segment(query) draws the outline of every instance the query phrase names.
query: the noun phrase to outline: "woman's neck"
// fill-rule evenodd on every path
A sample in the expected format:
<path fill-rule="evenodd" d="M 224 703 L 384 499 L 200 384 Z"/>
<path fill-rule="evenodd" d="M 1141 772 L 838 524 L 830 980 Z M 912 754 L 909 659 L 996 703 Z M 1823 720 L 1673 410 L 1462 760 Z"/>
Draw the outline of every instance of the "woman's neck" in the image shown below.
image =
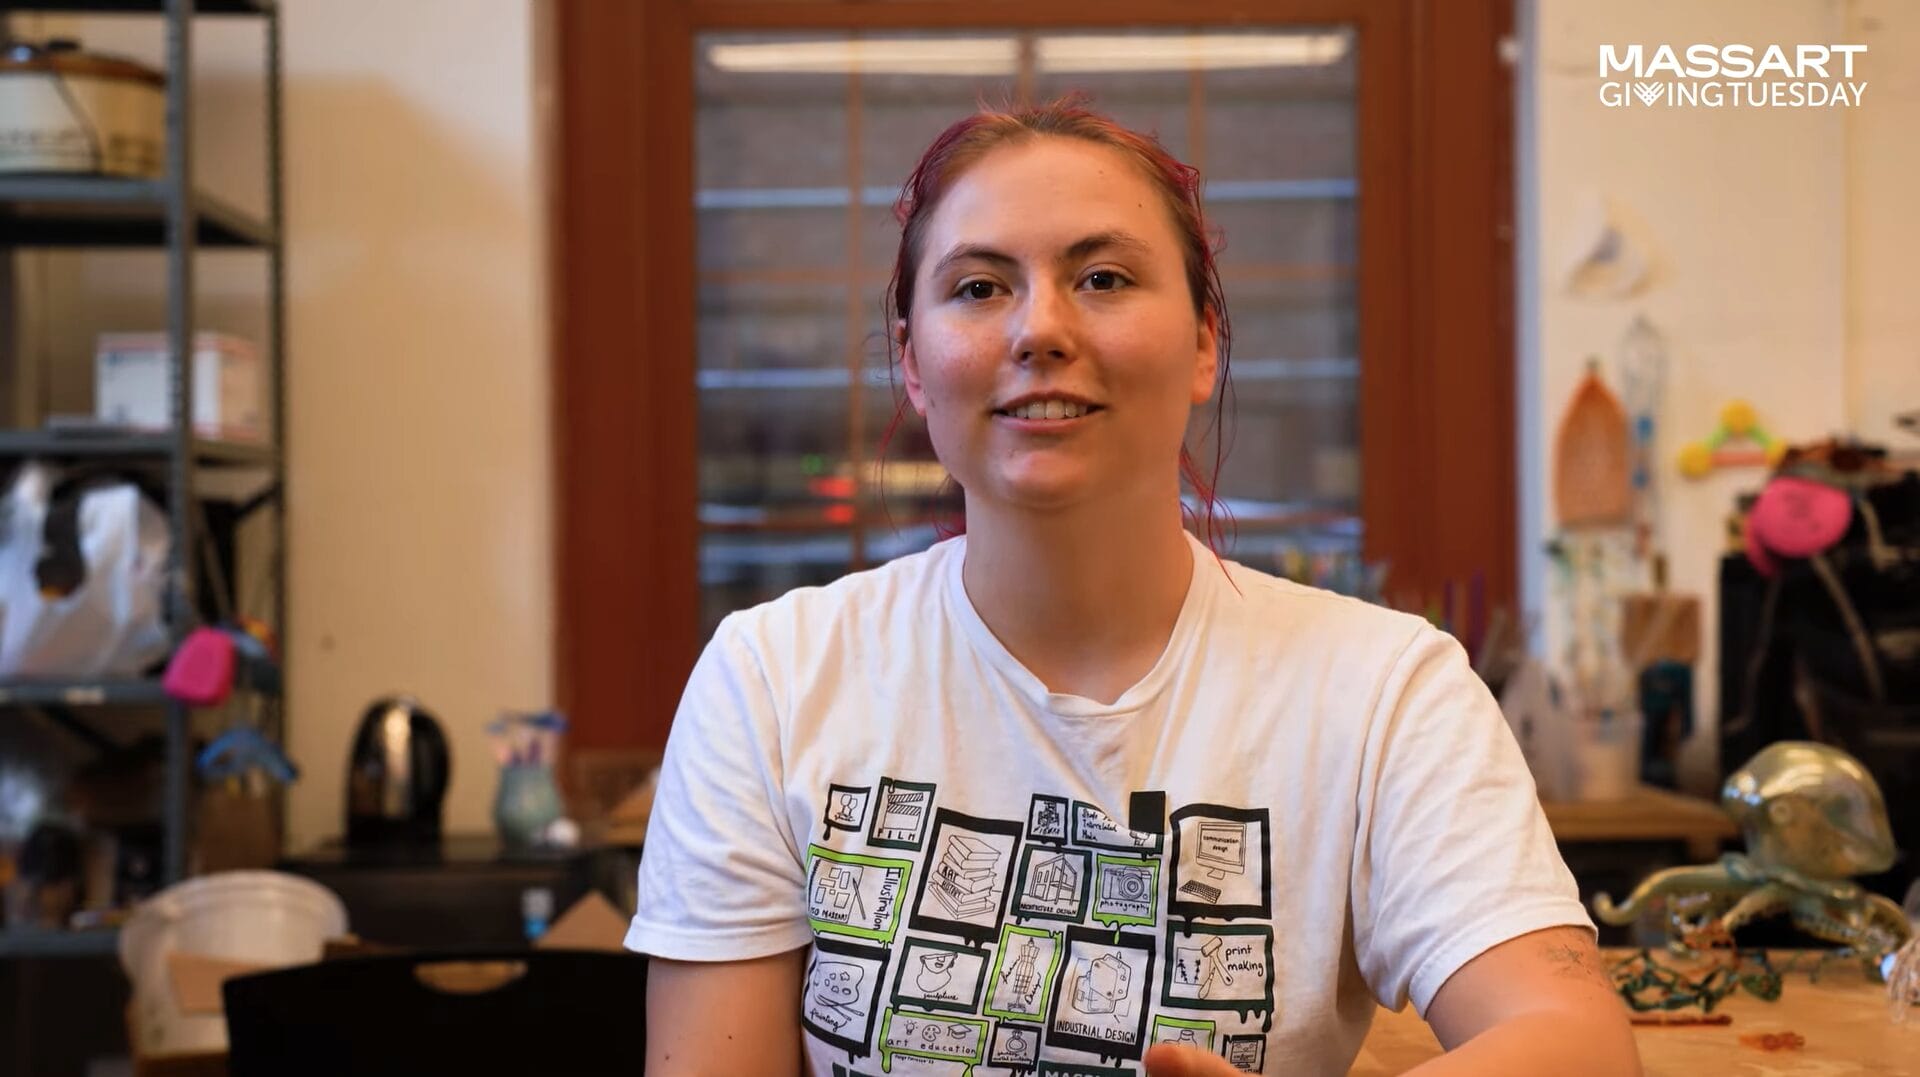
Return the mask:
<path fill-rule="evenodd" d="M 1160 510 L 1147 513 L 1090 507 L 1041 515 L 1000 505 L 969 504 L 967 545 L 962 577 L 968 597 L 982 620 L 1013 656 L 1038 677 L 1048 690 L 1111 703 L 1146 675 L 1164 651 L 1184 603 L 1196 566 L 1181 524 L 1179 503 L 1169 499 Z"/>

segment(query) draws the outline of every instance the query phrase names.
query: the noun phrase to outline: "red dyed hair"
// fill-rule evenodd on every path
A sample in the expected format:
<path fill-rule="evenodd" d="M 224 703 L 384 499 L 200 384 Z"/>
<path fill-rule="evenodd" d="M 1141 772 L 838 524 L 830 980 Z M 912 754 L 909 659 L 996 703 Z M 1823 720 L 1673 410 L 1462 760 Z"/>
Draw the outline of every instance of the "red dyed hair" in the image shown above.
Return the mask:
<path fill-rule="evenodd" d="M 928 221 L 955 179 L 992 149 L 1045 136 L 1079 139 L 1115 149 L 1132 161 L 1161 195 L 1181 238 L 1187 279 L 1197 314 L 1215 316 L 1221 381 L 1211 429 L 1217 433 L 1211 471 L 1204 473 L 1185 447 L 1180 451 L 1180 473 L 1202 504 L 1198 513 L 1182 509 L 1211 549 L 1220 552 L 1227 513 L 1215 491 L 1226 448 L 1225 427 L 1231 330 L 1215 258 L 1217 244 L 1211 237 L 1201 203 L 1199 171 L 1173 157 L 1154 137 L 1135 132 L 1088 108 L 1082 96 L 1074 95 L 1043 104 L 1006 111 L 983 109 L 951 125 L 932 142 L 907 179 L 893 210 L 903 231 L 883 309 L 891 357 L 903 342 L 893 331 L 895 323 L 910 320 L 915 299 L 914 288 Z M 881 444 L 881 456 L 905 414 L 908 402 L 902 393 Z M 964 529 L 962 525 L 945 530 L 955 534 Z"/>

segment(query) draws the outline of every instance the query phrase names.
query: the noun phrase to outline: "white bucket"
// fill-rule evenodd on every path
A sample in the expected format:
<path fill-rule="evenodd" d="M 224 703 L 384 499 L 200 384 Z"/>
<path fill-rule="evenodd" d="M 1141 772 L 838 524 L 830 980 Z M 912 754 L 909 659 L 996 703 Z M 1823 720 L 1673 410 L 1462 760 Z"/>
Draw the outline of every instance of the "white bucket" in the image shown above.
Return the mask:
<path fill-rule="evenodd" d="M 272 967 L 310 963 L 320 959 L 325 941 L 347 932 L 346 910 L 336 895 L 325 887 L 302 877 L 271 871 L 233 871 L 199 877 L 170 887 L 140 905 L 120 932 L 120 960 L 133 984 L 136 1046 L 141 1055 L 224 1049 L 228 1044 L 224 1014 L 183 1013 L 168 973 L 168 953 L 178 952 Z"/>
<path fill-rule="evenodd" d="M 1630 799 L 1639 788 L 1642 753 L 1642 718 L 1633 712 L 1610 712 L 1599 716 L 1584 716 L 1574 722 L 1573 755 L 1574 800 L 1586 802 Z"/>

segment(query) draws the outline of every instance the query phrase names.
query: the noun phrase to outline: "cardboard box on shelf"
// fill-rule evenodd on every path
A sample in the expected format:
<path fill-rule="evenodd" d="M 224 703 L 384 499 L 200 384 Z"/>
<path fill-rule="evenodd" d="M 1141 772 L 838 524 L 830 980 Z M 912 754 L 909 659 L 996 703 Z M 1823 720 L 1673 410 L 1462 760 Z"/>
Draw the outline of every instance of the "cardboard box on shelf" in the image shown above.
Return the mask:
<path fill-rule="evenodd" d="M 195 434 L 207 438 L 250 443 L 264 442 L 269 434 L 265 412 L 266 386 L 259 354 L 252 344 L 235 336 L 211 332 L 196 333 L 189 394 Z M 171 426 L 169 363 L 171 352 L 165 333 L 111 333 L 99 335 L 95 348 L 95 417 L 99 422 L 141 430 L 163 431 Z"/>
<path fill-rule="evenodd" d="M 567 752 L 566 789 L 567 801 L 573 817 L 580 822 L 591 839 L 607 844 L 638 844 L 644 834 L 652 802 L 653 784 L 663 754 L 658 749 L 580 749 Z"/>
<path fill-rule="evenodd" d="M 618 912 L 612 903 L 599 893 L 590 891 L 566 911 L 534 944 L 536 948 L 625 952 L 623 942 L 628 926 L 627 919 Z"/>
<path fill-rule="evenodd" d="M 1636 669 L 1654 661 L 1670 661 L 1691 665 L 1699 660 L 1701 637 L 1700 606 L 1698 597 L 1690 594 L 1662 591 L 1628 594 L 1622 597 L 1621 616 L 1621 648 L 1624 656 Z"/>

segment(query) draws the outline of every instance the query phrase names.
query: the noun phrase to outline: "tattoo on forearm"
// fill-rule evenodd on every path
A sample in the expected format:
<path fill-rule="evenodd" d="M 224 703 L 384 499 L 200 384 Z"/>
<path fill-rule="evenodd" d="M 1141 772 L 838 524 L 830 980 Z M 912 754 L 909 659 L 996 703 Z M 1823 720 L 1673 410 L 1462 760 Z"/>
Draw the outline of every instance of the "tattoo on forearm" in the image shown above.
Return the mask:
<path fill-rule="evenodd" d="M 1598 953 L 1590 943 L 1578 944 L 1567 941 L 1563 938 L 1550 938 L 1545 941 L 1544 955 L 1557 976 L 1568 979 L 1586 981 L 1612 990 L 1612 985 L 1609 977 L 1601 966 Z"/>

